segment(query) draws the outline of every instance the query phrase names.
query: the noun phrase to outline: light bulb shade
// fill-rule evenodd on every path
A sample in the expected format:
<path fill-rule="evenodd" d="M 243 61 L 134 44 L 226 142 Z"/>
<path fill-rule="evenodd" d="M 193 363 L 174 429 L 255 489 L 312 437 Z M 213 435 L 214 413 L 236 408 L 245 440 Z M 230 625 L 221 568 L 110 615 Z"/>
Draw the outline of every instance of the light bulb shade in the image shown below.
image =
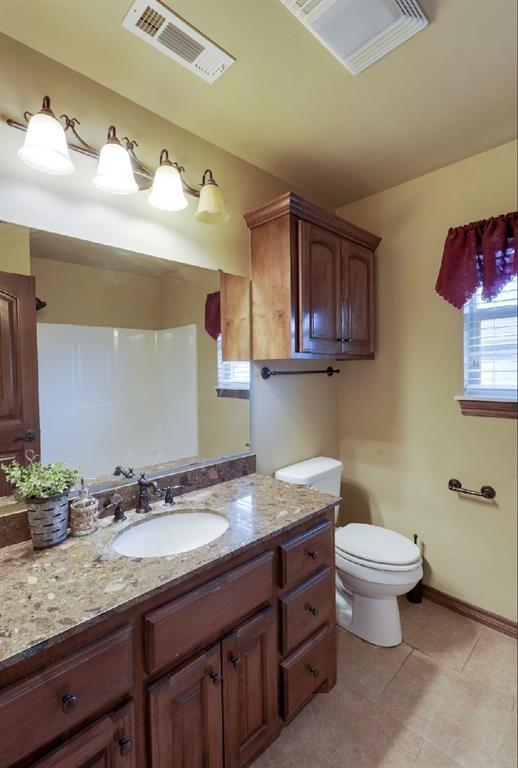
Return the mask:
<path fill-rule="evenodd" d="M 160 165 L 155 172 L 152 188 L 148 198 L 149 204 L 160 210 L 167 211 L 178 211 L 187 207 L 188 203 L 184 193 L 180 174 L 176 167 L 168 162 Z"/>
<path fill-rule="evenodd" d="M 18 156 L 25 164 L 34 169 L 46 173 L 60 175 L 66 175 L 74 172 L 74 165 L 70 158 L 64 128 L 54 115 L 45 112 L 40 112 L 32 116 L 29 121 L 24 143 L 18 152 Z"/>
<path fill-rule="evenodd" d="M 198 207 L 195 217 L 199 222 L 214 224 L 228 221 L 229 215 L 226 209 L 223 196 L 221 189 L 215 182 L 211 181 L 201 188 Z"/>
<path fill-rule="evenodd" d="M 99 189 L 113 194 L 126 195 L 132 194 L 138 191 L 138 186 L 134 177 L 130 157 L 127 150 L 117 141 L 108 141 L 102 148 L 100 152 L 97 173 L 92 183 Z"/>

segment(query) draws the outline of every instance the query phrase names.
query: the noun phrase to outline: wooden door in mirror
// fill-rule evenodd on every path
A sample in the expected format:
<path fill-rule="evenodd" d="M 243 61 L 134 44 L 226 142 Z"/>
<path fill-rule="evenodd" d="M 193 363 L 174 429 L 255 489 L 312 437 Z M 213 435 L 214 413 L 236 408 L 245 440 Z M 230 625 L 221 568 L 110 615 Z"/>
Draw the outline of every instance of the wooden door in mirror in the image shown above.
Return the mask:
<path fill-rule="evenodd" d="M 250 279 L 241 276 L 233 275 L 220 271 L 220 296 L 222 343 L 222 361 L 249 361 L 251 356 L 251 329 L 250 306 Z"/>
<path fill-rule="evenodd" d="M 34 278 L 30 276 L 0 272 L 0 463 L 8 464 L 15 459 L 24 464 L 26 451 L 30 449 L 38 456 L 40 452 L 36 330 L 36 304 Z M 0 474 L 0 496 L 10 495 L 12 489 L 1 471 Z"/>

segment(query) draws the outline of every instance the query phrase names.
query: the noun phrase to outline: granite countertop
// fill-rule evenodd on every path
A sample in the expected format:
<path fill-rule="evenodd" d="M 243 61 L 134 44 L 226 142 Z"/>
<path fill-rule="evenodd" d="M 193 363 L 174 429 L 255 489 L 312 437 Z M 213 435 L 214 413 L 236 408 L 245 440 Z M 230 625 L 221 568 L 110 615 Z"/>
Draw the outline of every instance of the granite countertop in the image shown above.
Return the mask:
<path fill-rule="evenodd" d="M 248 548 L 298 524 L 337 502 L 335 497 L 300 486 L 286 484 L 267 476 L 254 474 L 236 480 L 232 480 L 178 497 L 174 511 L 180 512 L 193 507 L 218 513 L 229 520 L 229 527 L 223 535 L 206 545 L 189 552 L 158 558 L 129 558 L 115 553 L 110 546 L 114 536 L 129 526 L 143 521 L 143 516 L 129 511 L 125 523 L 113 523 L 111 518 L 100 519 L 98 531 L 88 536 L 69 538 L 56 548 L 34 551 L 30 541 L 0 549 L 0 670 L 47 647 L 119 610 L 136 603 Z M 149 516 L 164 513 L 164 505 L 158 501 Z"/>

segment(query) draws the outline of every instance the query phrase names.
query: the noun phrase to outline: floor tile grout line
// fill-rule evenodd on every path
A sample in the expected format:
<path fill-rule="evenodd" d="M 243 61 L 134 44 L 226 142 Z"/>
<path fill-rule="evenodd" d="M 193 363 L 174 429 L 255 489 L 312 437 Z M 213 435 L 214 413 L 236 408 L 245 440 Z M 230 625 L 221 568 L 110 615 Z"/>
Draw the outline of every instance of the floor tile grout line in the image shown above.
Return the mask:
<path fill-rule="evenodd" d="M 403 661 L 399 666 L 394 672 L 373 701 L 373 703 L 377 703 L 383 694 L 386 689 L 394 679 L 400 671 L 408 659 L 412 655 L 414 648 L 408 644 L 404 643 L 410 648 L 410 652 L 407 655 Z"/>
<path fill-rule="evenodd" d="M 462 665 L 461 673 L 464 673 L 464 671 L 466 667 L 481 639 L 484 632 L 484 628 L 483 626 L 465 662 L 463 666 Z"/>

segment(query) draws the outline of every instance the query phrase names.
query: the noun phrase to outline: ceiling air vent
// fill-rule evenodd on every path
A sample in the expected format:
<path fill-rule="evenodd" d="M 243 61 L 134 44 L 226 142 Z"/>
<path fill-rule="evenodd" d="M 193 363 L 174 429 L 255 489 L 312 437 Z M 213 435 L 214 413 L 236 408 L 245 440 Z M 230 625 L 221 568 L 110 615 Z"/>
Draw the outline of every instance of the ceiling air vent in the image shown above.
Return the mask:
<path fill-rule="evenodd" d="M 136 0 L 122 22 L 124 27 L 152 46 L 206 81 L 212 83 L 226 71 L 235 61 L 233 57 L 206 37 L 163 4 L 155 0 Z"/>
<path fill-rule="evenodd" d="M 428 22 L 423 12 L 415 0 L 280 0 L 338 60 L 353 74 L 357 74 L 381 58 L 426 27 Z"/>

